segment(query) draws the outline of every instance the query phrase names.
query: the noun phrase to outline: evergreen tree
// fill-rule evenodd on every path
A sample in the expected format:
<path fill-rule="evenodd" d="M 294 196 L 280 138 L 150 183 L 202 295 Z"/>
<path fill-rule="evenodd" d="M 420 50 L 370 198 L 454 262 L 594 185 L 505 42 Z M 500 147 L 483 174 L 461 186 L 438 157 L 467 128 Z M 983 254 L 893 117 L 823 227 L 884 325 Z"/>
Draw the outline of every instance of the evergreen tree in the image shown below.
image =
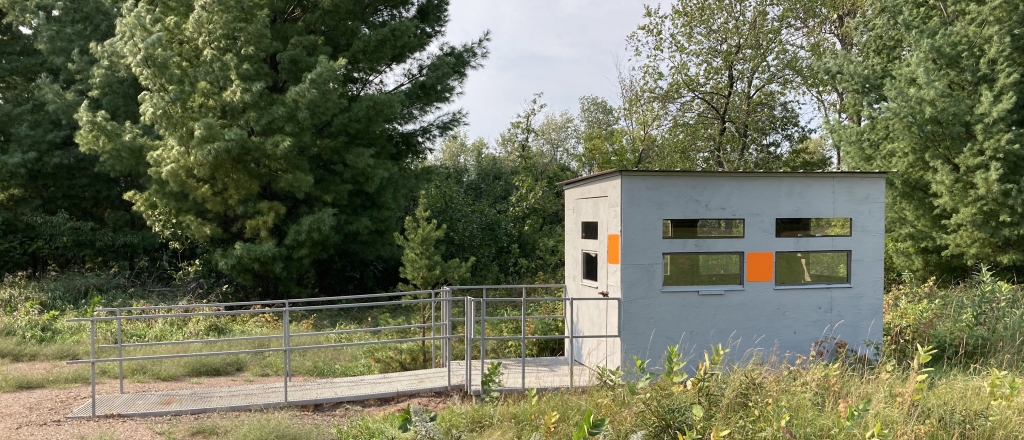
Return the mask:
<path fill-rule="evenodd" d="M 219 270 L 271 292 L 364 279 L 373 262 L 396 254 L 388 239 L 397 229 L 407 201 L 414 194 L 416 179 L 411 164 L 424 157 L 429 145 L 455 129 L 464 119 L 462 111 L 446 111 L 470 71 L 485 57 L 487 36 L 467 44 L 453 45 L 442 40 L 448 20 L 448 1 L 440 0 L 159 0 L 141 0 L 124 6 L 114 37 L 93 49 L 99 62 L 93 72 L 98 94 L 80 108 L 78 140 L 83 151 L 99 156 L 103 168 L 115 175 L 144 179 L 144 188 L 125 195 L 156 232 L 172 242 L 198 243 L 211 249 L 210 258 Z M 138 121 L 103 109 L 101 97 L 125 77 L 140 83 Z"/>
<path fill-rule="evenodd" d="M 833 136 L 854 168 L 890 170 L 887 224 L 891 258 L 899 270 L 957 277 L 966 275 L 972 264 L 983 263 L 1014 270 L 1024 267 L 1024 40 L 1024 3 L 1014 0 L 962 0 L 942 2 L 919 0 L 898 2 L 868 1 L 867 13 L 856 22 L 858 52 L 836 60 L 842 67 L 837 84 L 850 91 L 847 111 L 864 123 L 835 125 Z"/>
<path fill-rule="evenodd" d="M 430 218 L 430 212 L 425 209 L 422 196 L 413 216 L 406 217 L 404 236 L 396 233 L 395 238 L 397 244 L 403 248 L 402 263 L 400 274 L 409 284 L 399 286 L 404 290 L 410 291 L 435 289 L 460 282 L 469 278 L 471 268 L 474 262 L 474 257 L 464 262 L 458 259 L 443 260 L 445 249 L 442 241 L 446 232 L 446 225 L 438 225 L 437 221 Z"/>
<path fill-rule="evenodd" d="M 30 269 L 37 273 L 52 265 L 59 269 L 75 265 L 129 261 L 154 248 L 158 243 L 141 220 L 130 215 L 130 205 L 122 197 L 123 193 L 136 187 L 137 182 L 130 179 L 117 179 L 96 170 L 97 159 L 80 152 L 73 136 L 78 127 L 73 116 L 90 89 L 89 72 L 96 59 L 89 54 L 89 43 L 105 40 L 113 35 L 117 2 L 110 0 L 84 0 L 72 2 L 58 2 L 42 0 L 0 0 L 0 250 L 0 273 Z M 106 98 L 111 103 L 134 90 L 129 86 Z"/>

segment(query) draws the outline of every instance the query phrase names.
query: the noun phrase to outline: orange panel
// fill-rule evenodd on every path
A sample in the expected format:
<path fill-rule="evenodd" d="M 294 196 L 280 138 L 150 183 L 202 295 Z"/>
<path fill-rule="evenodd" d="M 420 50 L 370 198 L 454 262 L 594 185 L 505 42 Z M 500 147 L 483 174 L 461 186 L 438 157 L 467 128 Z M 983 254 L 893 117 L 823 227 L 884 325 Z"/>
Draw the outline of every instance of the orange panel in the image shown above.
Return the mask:
<path fill-rule="evenodd" d="M 773 252 L 752 252 L 746 254 L 747 266 L 747 273 L 746 278 L 748 282 L 769 282 L 773 280 Z"/>
<path fill-rule="evenodd" d="M 607 258 L 608 264 L 612 264 L 616 265 L 620 264 L 620 234 L 608 234 L 607 244 L 608 248 L 607 254 Z"/>

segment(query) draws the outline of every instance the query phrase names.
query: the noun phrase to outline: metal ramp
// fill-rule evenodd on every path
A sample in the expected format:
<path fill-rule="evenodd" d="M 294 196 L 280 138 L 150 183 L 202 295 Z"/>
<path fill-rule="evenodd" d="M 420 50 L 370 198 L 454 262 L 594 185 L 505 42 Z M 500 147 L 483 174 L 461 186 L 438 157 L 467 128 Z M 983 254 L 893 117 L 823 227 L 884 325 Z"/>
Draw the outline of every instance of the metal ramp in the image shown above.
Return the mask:
<path fill-rule="evenodd" d="M 161 392 L 152 392 L 129 394 L 98 395 L 96 403 L 96 416 L 159 416 L 193 414 L 221 411 L 238 411 L 304 405 L 345 402 L 394 397 L 452 390 L 447 381 L 447 367 L 423 370 L 344 378 L 294 381 L 289 384 L 289 402 L 283 401 L 284 387 L 282 383 Z M 548 357 L 544 358 L 528 358 L 526 364 L 526 389 L 546 389 L 569 388 L 569 369 L 565 357 Z M 500 360 L 505 377 L 514 377 L 521 372 L 521 358 Z M 77 408 L 68 418 L 92 418 L 91 400 Z M 589 382 L 590 369 L 578 368 L 576 372 L 582 384 Z M 452 363 L 452 371 L 464 376 L 465 362 L 457 361 Z M 472 394 L 480 395 L 479 378 L 470 387 Z M 463 390 L 465 386 L 461 379 L 453 385 Z M 473 361 L 473 369 L 480 369 L 480 361 Z M 520 390 L 519 385 L 506 390 Z"/>
<path fill-rule="evenodd" d="M 594 375 L 591 369 L 569 359 L 575 358 L 573 339 L 615 338 L 619 335 L 575 335 L 571 330 L 560 334 L 531 334 L 526 323 L 540 319 L 564 320 L 565 329 L 573 329 L 572 306 L 574 302 L 592 300 L 618 302 L 617 298 L 572 299 L 556 296 L 540 297 L 528 295 L 528 289 L 564 289 L 563 285 L 453 287 L 434 291 L 408 292 L 295 300 L 97 309 L 97 316 L 69 320 L 90 323 L 91 359 L 68 362 L 91 365 L 92 391 L 90 399 L 66 417 L 85 418 L 103 416 L 159 416 L 259 409 L 365 400 L 435 392 L 461 390 L 474 395 L 480 395 L 480 379 L 490 362 L 502 362 L 503 391 L 570 388 L 588 385 Z M 281 381 L 277 383 L 156 392 L 124 393 L 123 363 L 204 356 L 224 356 L 251 353 L 279 353 L 283 356 Z M 393 373 L 337 378 L 295 380 L 291 375 L 291 355 L 301 351 L 411 342 L 430 343 L 434 368 Z M 250 313 L 281 314 L 282 332 L 277 335 L 194 340 L 123 342 L 122 321 L 137 319 L 190 318 L 194 316 L 223 316 Z M 346 308 L 384 307 L 398 305 L 430 306 L 430 323 L 319 332 L 292 333 L 289 317 L 298 312 Z M 199 352 L 142 356 L 122 356 L 125 348 L 264 340 L 280 341 L 281 347 L 244 350 Z M 294 339 L 313 336 L 377 332 L 391 330 L 429 331 L 430 336 L 312 345 L 295 344 Z M 119 394 L 96 395 L 96 366 L 103 363 L 118 363 Z M 527 357 L 527 340 L 563 339 L 568 356 L 552 357 Z M 518 358 L 491 359 L 487 355 L 487 342 L 518 341 L 522 348 Z M 529 315 L 527 305 L 536 302 L 560 303 L 560 315 Z M 518 320 L 518 334 L 487 332 L 488 321 Z M 97 345 L 97 324 L 109 326 L 113 344 Z M 494 291 L 522 290 L 518 297 L 495 297 Z M 114 357 L 96 357 L 97 349 L 117 350 Z M 472 296 L 470 290 L 481 291 L 480 298 Z M 461 342 L 463 347 L 457 350 L 453 342 Z M 455 290 L 464 296 L 452 295 Z M 510 315 L 517 308 L 521 313 Z M 493 314 L 487 313 L 489 303 Z"/>

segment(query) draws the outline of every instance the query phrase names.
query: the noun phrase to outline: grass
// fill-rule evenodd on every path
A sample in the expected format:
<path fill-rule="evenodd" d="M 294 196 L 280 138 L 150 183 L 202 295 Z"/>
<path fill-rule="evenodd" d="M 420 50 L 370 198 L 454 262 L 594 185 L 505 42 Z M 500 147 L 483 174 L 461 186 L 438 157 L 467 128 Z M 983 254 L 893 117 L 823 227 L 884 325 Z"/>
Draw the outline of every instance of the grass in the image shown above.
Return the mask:
<path fill-rule="evenodd" d="M 555 439 L 570 438 L 589 409 L 599 417 L 609 417 L 604 439 L 652 439 L 711 438 L 711 433 L 728 433 L 728 438 L 808 439 L 835 438 L 955 439 L 960 438 L 1017 439 L 1024 424 L 1024 399 L 1008 397 L 1007 388 L 993 383 L 990 376 L 968 374 L 960 370 L 946 371 L 924 379 L 924 388 L 918 388 L 917 374 L 928 374 L 909 365 L 895 366 L 888 361 L 873 369 L 851 364 L 804 360 L 798 365 L 776 367 L 757 362 L 734 368 L 700 383 L 674 381 L 662 379 L 632 392 L 623 382 L 583 392 L 558 392 L 536 396 L 508 395 L 495 404 L 454 404 L 439 413 L 435 428 L 438 438 L 520 438 Z M 338 439 L 415 438 L 399 434 L 397 421 L 390 417 L 358 419 L 337 429 Z"/>
<path fill-rule="evenodd" d="M 168 440 L 191 439 L 258 440 L 326 440 L 334 438 L 330 428 L 326 426 L 307 423 L 290 410 L 270 412 L 257 412 L 238 419 L 214 419 L 199 421 L 192 424 L 172 426 L 163 429 L 158 433 Z"/>
<path fill-rule="evenodd" d="M 84 358 L 88 358 L 88 347 L 76 342 L 56 342 L 44 344 L 33 343 L 12 337 L 0 337 L 0 358 L 16 362 L 49 361 L 63 361 Z"/>
<path fill-rule="evenodd" d="M 199 301 L 192 295 L 182 298 L 167 296 L 165 288 L 155 292 L 130 286 L 109 275 L 70 275 L 34 280 L 16 278 L 0 283 L 0 359 L 16 362 L 61 362 L 89 358 L 88 324 L 65 322 L 68 318 L 88 316 L 93 306 L 136 306 L 157 303 L 181 304 Z M 405 343 L 292 352 L 292 373 L 299 376 L 326 377 L 345 377 L 423 368 L 430 366 L 430 344 Z M 121 330 L 123 343 L 281 335 L 281 314 L 268 310 L 262 313 L 123 321 Z M 130 381 L 143 382 L 244 374 L 260 377 L 282 375 L 282 353 L 268 353 L 124 362 L 124 377 Z M 291 313 L 291 334 L 424 323 L 426 309 L 415 304 Z M 280 338 L 254 341 L 240 341 L 148 347 L 127 347 L 122 350 L 125 357 L 281 348 Z M 48 386 L 64 386 L 87 383 L 87 376 L 76 370 L 57 378 L 30 372 L 0 374 L 0 392 Z M 417 328 L 376 333 L 354 333 L 291 338 L 293 346 L 331 344 L 424 336 Z M 557 354 L 562 348 L 558 341 L 531 341 L 527 354 L 532 356 Z M 109 321 L 96 324 L 98 345 L 116 344 L 116 325 Z M 560 331 L 561 320 L 547 319 L 530 323 L 530 334 L 553 334 Z M 489 323 L 488 331 L 491 335 L 520 333 L 518 319 Z M 530 314 L 551 315 L 560 313 L 560 303 L 533 303 Z M 112 363 L 97 364 L 97 376 L 110 380 L 118 377 L 117 365 Z M 519 356 L 519 344 L 492 344 L 491 353 Z M 493 307 L 488 314 L 519 314 L 519 305 L 508 303 L 508 307 Z M 97 357 L 116 357 L 114 348 L 97 348 Z M 454 354 L 464 353 L 459 341 L 454 341 Z M 220 309 L 198 308 L 184 311 L 209 311 Z M 454 333 L 462 332 L 461 324 L 455 323 Z M 206 301 L 218 301 L 214 296 Z"/>
<path fill-rule="evenodd" d="M 104 432 L 97 434 L 93 435 L 89 435 L 80 437 L 80 440 L 117 440 L 118 437 L 114 434 L 110 432 Z"/>
<path fill-rule="evenodd" d="M 955 368 L 938 372 L 925 370 L 929 362 L 901 364 L 889 359 L 870 367 L 841 360 L 830 362 L 803 357 L 797 364 L 784 366 L 760 362 L 730 367 L 711 363 L 711 367 L 690 366 L 688 380 L 678 381 L 658 375 L 648 386 L 637 381 L 641 372 L 628 372 L 622 381 L 611 380 L 603 386 L 580 391 L 504 395 L 492 403 L 475 403 L 454 398 L 432 423 L 428 417 L 415 417 L 409 432 L 402 432 L 399 414 L 363 416 L 331 424 L 312 423 L 294 410 L 255 413 L 231 420 L 210 420 L 168 430 L 163 435 L 168 439 L 263 439 L 326 438 L 342 440 L 383 439 L 572 439 L 588 411 L 608 421 L 601 438 L 621 440 L 698 438 L 773 439 L 1019 439 L 1024 422 L 1024 398 L 1012 394 L 1009 375 L 997 380 L 993 373 Z"/>
<path fill-rule="evenodd" d="M 603 436 L 608 439 L 723 438 L 803 439 L 918 439 L 1016 439 L 1024 429 L 1024 398 L 1019 396 L 1021 373 L 1024 369 L 1024 291 L 981 270 L 974 279 L 949 287 L 911 280 L 887 293 L 885 300 L 885 331 L 878 358 L 867 359 L 839 351 L 837 361 L 803 357 L 789 364 L 768 361 L 729 366 L 704 363 L 683 368 L 692 378 L 658 376 L 646 387 L 643 370 L 604 375 L 607 385 L 582 392 L 554 392 L 536 396 L 506 395 L 486 404 L 452 401 L 432 423 L 421 417 L 410 433 L 400 432 L 398 414 L 361 417 L 333 426 L 311 424 L 292 411 L 260 413 L 234 420 L 214 420 L 162 432 L 166 438 L 239 438 L 268 439 L 313 438 L 368 439 L 571 438 L 589 409 L 599 418 L 610 418 Z M 0 286 L 0 362 L 59 361 L 87 356 L 85 326 L 64 323 L 67 317 L 84 316 L 100 291 L 108 298 L 99 303 L 123 305 L 156 302 L 115 283 L 77 278 L 69 280 L 9 281 Z M 294 374 L 321 377 L 349 376 L 422 367 L 428 347 L 415 343 L 296 352 L 292 361 Z M 175 340 L 277 334 L 282 322 L 273 314 L 259 314 L 220 318 L 172 318 L 124 324 L 124 341 Z M 281 374 L 282 357 L 275 353 L 125 363 L 125 376 L 132 381 L 169 380 L 238 374 L 269 376 Z M 392 307 L 380 310 L 293 316 L 292 333 L 420 323 L 422 309 Z M 87 366 L 0 375 L 0 391 L 87 383 Z M 252 341 L 126 349 L 125 356 L 278 347 L 278 340 Z M 375 336 L 358 333 L 294 339 L 304 345 L 371 340 Z M 488 324 L 488 334 L 518 334 L 518 322 L 511 320 Z M 113 342 L 113 325 L 100 325 L 97 329 L 103 344 Z M 99 365 L 100 377 L 117 378 L 116 364 Z M 559 322 L 540 323 L 530 333 L 554 332 Z M 395 338 L 420 336 L 414 331 L 396 331 L 382 336 Z M 518 356 L 518 346 L 495 344 L 496 353 L 506 349 Z M 515 316 L 515 310 L 488 309 L 488 314 Z M 529 355 L 543 354 L 552 347 L 533 345 Z M 557 314 L 559 310 L 536 310 L 530 314 Z M 934 354 L 918 347 L 934 346 Z"/>
<path fill-rule="evenodd" d="M 132 287 L 112 274 L 70 274 L 37 279 L 9 278 L 0 284 L 0 361 L 61 363 L 75 359 L 88 359 L 88 324 L 67 322 L 67 318 L 88 316 L 92 306 L 121 307 L 160 304 L 193 304 L 204 301 L 217 302 L 216 296 L 199 299 L 194 295 L 178 298 L 167 292 L 180 292 L 171 288 L 153 291 Z M 430 345 L 418 343 L 409 343 L 292 352 L 293 375 L 320 378 L 337 378 L 421 368 L 430 365 Z M 282 315 L 268 310 L 264 313 L 137 320 L 124 320 L 121 329 L 124 343 L 191 340 L 282 335 Z M 250 377 L 282 376 L 283 361 L 282 353 L 266 353 L 124 362 L 124 378 L 131 382 L 172 381 L 243 374 Z M 292 313 L 291 334 L 417 323 L 424 322 L 426 307 L 404 305 Z M 88 383 L 88 367 L 58 368 L 60 372 L 0 371 L 0 392 L 46 387 L 66 387 Z M 256 350 L 282 347 L 280 338 L 267 340 L 124 348 L 125 357 L 224 351 Z M 292 338 L 292 346 L 333 344 L 425 336 L 417 328 L 397 331 Z M 116 344 L 117 328 L 113 321 L 96 323 L 97 345 Z M 534 341 L 526 348 L 529 355 L 557 354 L 562 345 L 548 341 Z M 516 320 L 488 323 L 488 334 L 518 334 L 520 330 Z M 554 334 L 560 331 L 560 320 L 530 322 L 530 334 Z M 119 377 L 117 363 L 99 363 L 96 368 L 99 379 L 115 380 Z M 531 314 L 558 314 L 559 304 L 530 304 Z M 519 356 L 519 344 L 494 344 L 492 352 L 499 355 L 503 350 Z M 496 307 L 490 314 L 517 314 L 519 306 L 509 303 L 508 311 Z M 117 351 L 111 348 L 97 348 L 97 357 L 116 357 Z M 454 353 L 464 353 L 460 341 L 455 341 Z M 198 308 L 184 311 L 209 311 L 213 308 Z M 456 324 L 455 333 L 462 332 L 461 324 Z"/>
<path fill-rule="evenodd" d="M 5 370 L 4 365 L 0 365 L 0 392 L 8 392 L 28 389 L 43 388 L 65 388 L 89 383 L 89 370 L 87 366 L 47 369 L 41 372 L 25 372 L 11 373 Z"/>
<path fill-rule="evenodd" d="M 884 304 L 884 348 L 890 356 L 903 360 L 910 359 L 917 345 L 931 345 L 938 351 L 937 356 L 943 365 L 965 367 L 976 366 L 1020 370 L 1024 367 L 1024 288 L 997 279 L 985 267 L 971 279 L 953 286 L 939 286 L 934 279 L 921 283 L 908 276 L 905 284 L 899 285 L 887 292 Z"/>

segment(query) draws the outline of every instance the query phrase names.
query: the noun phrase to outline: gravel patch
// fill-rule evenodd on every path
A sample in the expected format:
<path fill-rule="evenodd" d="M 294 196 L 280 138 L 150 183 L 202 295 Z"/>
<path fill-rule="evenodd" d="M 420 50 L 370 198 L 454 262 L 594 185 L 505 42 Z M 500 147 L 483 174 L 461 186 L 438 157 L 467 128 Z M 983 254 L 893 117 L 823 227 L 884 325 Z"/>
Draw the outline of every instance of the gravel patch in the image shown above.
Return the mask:
<path fill-rule="evenodd" d="M 92 420 L 65 418 L 73 410 L 89 401 L 90 391 L 89 385 L 61 389 L 39 389 L 0 393 L 0 407 L 4 410 L 0 422 L 0 437 L 14 439 L 76 440 L 85 437 L 106 434 L 118 439 L 163 439 L 162 432 L 180 432 L 181 427 L 204 420 L 229 421 L 253 416 L 252 412 L 215 413 L 194 415 L 144 418 L 109 417 Z M 358 416 L 383 414 L 400 412 L 406 405 L 411 404 L 438 411 L 459 398 L 447 392 L 427 395 L 289 408 L 285 410 L 302 422 L 330 426 Z M 279 377 L 232 376 L 190 379 L 166 382 L 126 383 L 126 392 L 163 391 L 277 382 Z M 61 367 L 52 363 L 18 363 L 3 366 L 10 372 L 38 372 Z M 106 380 L 97 384 L 97 395 L 118 393 L 118 382 Z"/>

